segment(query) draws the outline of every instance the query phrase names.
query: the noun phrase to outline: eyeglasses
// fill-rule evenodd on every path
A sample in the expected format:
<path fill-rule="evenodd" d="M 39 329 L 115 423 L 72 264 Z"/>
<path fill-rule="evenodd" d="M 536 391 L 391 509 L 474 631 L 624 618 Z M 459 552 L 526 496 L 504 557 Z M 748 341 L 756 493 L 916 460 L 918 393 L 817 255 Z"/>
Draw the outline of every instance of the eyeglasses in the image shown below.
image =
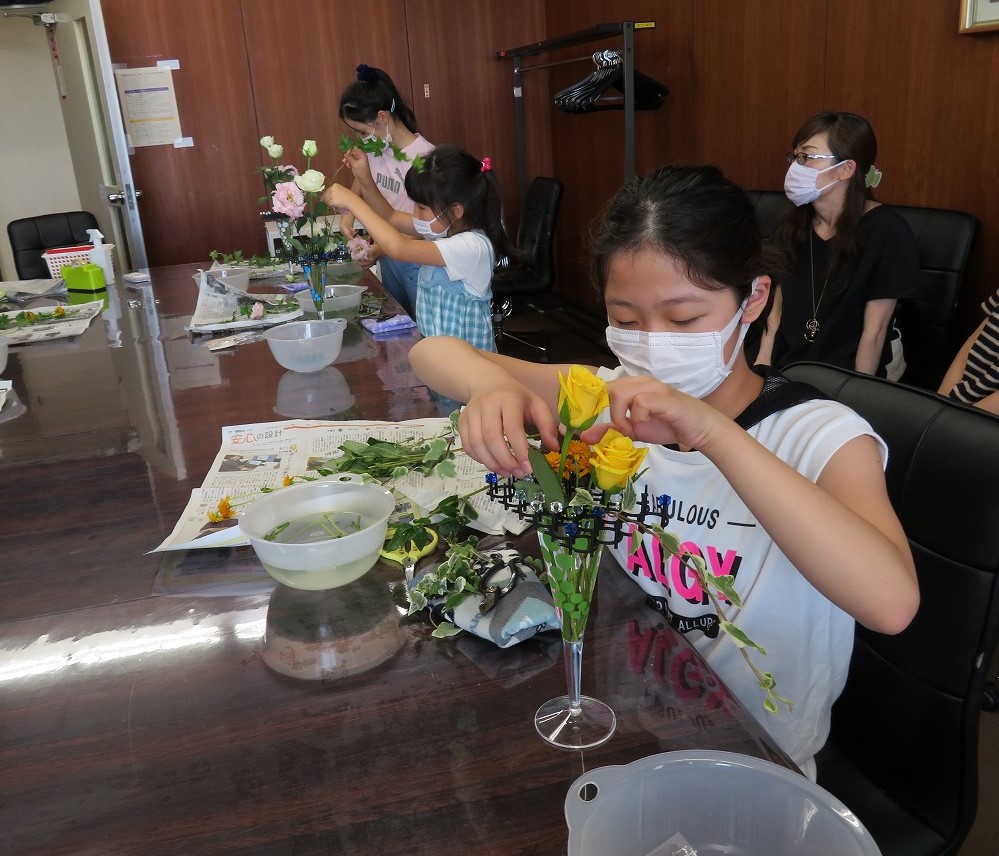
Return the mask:
<path fill-rule="evenodd" d="M 807 160 L 818 159 L 827 159 L 838 160 L 837 155 L 827 154 L 807 154 L 803 152 L 788 152 L 785 156 L 788 164 L 795 162 L 800 165 L 805 165 Z"/>

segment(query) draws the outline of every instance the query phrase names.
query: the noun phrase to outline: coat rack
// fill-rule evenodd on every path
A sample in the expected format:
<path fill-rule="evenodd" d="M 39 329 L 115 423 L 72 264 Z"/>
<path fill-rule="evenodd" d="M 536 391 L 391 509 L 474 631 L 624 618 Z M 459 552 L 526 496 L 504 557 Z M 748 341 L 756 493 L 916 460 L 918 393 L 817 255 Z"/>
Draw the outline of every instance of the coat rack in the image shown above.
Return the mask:
<path fill-rule="evenodd" d="M 587 29 L 512 49 L 497 51 L 494 56 L 498 59 L 513 59 L 513 91 L 515 111 L 515 134 L 517 153 L 518 189 L 521 211 L 524 207 L 527 186 L 523 94 L 523 75 L 527 72 L 592 58 L 590 55 L 562 61 L 524 66 L 523 58 L 542 54 L 550 51 L 618 36 L 622 38 L 623 44 L 620 50 L 623 61 L 624 163 L 624 177 L 626 182 L 635 177 L 635 139 L 634 116 L 635 111 L 634 60 L 634 30 L 655 28 L 655 21 L 625 21 L 599 24 Z"/>

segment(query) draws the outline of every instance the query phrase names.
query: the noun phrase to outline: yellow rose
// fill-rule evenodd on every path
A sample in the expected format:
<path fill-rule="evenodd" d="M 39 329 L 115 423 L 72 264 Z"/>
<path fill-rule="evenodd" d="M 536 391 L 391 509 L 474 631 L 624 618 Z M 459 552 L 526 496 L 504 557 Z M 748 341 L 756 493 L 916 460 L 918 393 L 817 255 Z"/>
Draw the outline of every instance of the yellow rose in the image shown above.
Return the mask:
<path fill-rule="evenodd" d="M 601 490 L 606 491 L 624 488 L 629 480 L 634 476 L 640 467 L 647 453 L 647 448 L 636 448 L 630 439 L 614 429 L 609 429 L 597 445 L 593 446 L 590 462 L 592 474 Z"/>
<path fill-rule="evenodd" d="M 609 400 L 604 381 L 580 365 L 571 365 L 567 378 L 558 372 L 560 388 L 558 406 L 560 418 L 565 425 L 572 429 L 583 429 L 592 425 L 598 415 L 609 406 Z"/>

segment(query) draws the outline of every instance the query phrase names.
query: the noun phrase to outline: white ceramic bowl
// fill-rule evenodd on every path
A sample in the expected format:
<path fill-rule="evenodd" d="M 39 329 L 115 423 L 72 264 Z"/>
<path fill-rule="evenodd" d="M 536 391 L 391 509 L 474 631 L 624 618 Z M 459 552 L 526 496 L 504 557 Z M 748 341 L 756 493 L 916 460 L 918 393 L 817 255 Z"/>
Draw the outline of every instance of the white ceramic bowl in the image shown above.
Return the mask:
<path fill-rule="evenodd" d="M 359 475 L 339 474 L 327 479 L 280 489 L 254 502 L 239 519 L 239 526 L 250 542 L 258 558 L 272 577 L 287 586 L 304 590 L 325 590 L 344 585 L 361 577 L 376 563 L 386 535 L 388 519 L 396 504 L 392 493 L 380 485 L 363 483 Z M 320 537 L 307 543 L 266 539 L 267 535 L 284 524 L 290 524 L 279 537 L 295 538 L 305 531 L 316 529 L 311 524 L 322 515 L 331 515 L 333 520 L 348 530 L 355 524 L 363 528 L 341 537 Z"/>
<path fill-rule="evenodd" d="M 7 337 L 0 335 L 0 374 L 5 370 L 8 358 L 8 342 Z"/>
<path fill-rule="evenodd" d="M 334 319 L 295 321 L 269 328 L 263 334 L 276 361 L 285 368 L 293 371 L 305 373 L 321 371 L 335 361 L 341 350 L 343 334 L 347 322 L 341 318 Z"/>

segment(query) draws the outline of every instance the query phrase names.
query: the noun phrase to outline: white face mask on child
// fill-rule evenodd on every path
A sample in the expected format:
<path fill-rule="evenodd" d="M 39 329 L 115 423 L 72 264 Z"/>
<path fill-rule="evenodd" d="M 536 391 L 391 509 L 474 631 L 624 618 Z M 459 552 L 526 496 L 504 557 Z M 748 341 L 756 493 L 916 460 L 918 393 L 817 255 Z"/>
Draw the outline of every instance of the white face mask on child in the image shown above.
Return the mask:
<path fill-rule="evenodd" d="M 440 220 L 440 215 L 429 221 L 413 217 L 413 225 L 416 232 L 425 239 L 433 241 L 447 236 L 448 226 L 443 232 L 437 233 L 432 230 L 432 224 Z"/>
<path fill-rule="evenodd" d="M 606 342 L 628 375 L 649 375 L 683 393 L 701 399 L 713 392 L 730 375 L 750 324 L 739 324 L 746 305 L 745 301 L 722 331 L 694 333 L 674 332 L 652 333 L 609 326 L 606 331 Z M 724 348 L 738 324 L 740 328 L 730 359 L 726 362 L 724 358 Z"/>

